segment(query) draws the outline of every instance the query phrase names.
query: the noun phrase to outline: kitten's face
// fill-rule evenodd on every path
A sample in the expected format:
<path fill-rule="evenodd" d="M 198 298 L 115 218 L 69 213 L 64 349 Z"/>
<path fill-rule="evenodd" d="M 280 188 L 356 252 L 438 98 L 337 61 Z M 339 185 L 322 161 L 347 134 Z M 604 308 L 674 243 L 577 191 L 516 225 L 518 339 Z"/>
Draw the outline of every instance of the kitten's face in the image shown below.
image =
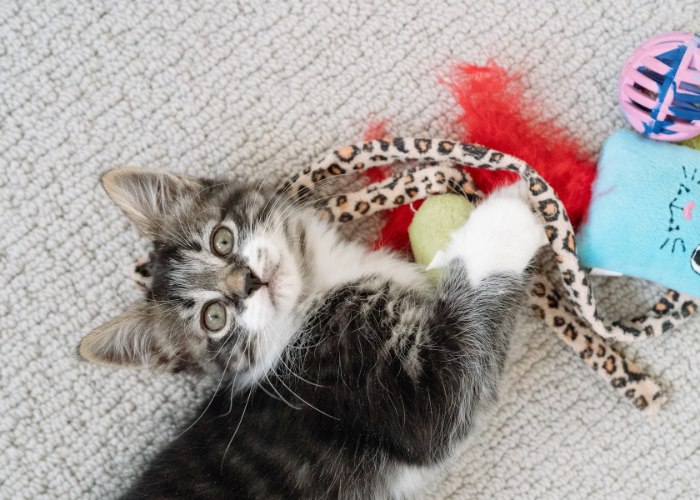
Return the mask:
<path fill-rule="evenodd" d="M 152 286 L 145 300 L 88 335 L 81 344 L 80 353 L 88 359 L 99 362 L 126 364 L 145 363 L 173 370 L 196 368 L 240 377 L 240 382 L 251 381 L 268 369 L 288 342 L 293 330 L 294 309 L 301 299 L 305 256 L 304 229 L 288 202 L 266 191 L 155 172 L 122 169 L 109 172 L 103 180 L 107 192 L 132 220 L 142 232 L 154 240 Z"/>

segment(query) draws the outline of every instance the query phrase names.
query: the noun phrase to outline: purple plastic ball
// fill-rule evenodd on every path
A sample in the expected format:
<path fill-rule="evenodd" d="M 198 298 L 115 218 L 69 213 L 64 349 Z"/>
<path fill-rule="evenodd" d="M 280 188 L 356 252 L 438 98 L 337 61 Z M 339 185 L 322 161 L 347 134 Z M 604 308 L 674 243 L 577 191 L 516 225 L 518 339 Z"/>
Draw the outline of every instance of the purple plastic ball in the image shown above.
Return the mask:
<path fill-rule="evenodd" d="M 691 33 L 673 32 L 652 37 L 637 49 L 626 62 L 621 73 L 619 89 L 619 98 L 623 113 L 634 129 L 649 138 L 665 141 L 681 141 L 700 135 L 700 35 Z"/>

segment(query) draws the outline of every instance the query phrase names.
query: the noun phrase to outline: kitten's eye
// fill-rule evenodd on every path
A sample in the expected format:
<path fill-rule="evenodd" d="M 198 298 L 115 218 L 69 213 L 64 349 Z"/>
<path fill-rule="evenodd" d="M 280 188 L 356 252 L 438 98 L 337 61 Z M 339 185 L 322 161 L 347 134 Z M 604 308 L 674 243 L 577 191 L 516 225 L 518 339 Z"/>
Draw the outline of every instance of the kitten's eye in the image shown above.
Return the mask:
<path fill-rule="evenodd" d="M 202 321 L 206 329 L 212 332 L 220 331 L 226 324 L 226 312 L 223 306 L 217 302 L 213 302 L 204 307 Z"/>
<path fill-rule="evenodd" d="M 220 256 L 226 256 L 233 250 L 233 235 L 231 231 L 225 227 L 221 227 L 213 233 L 212 238 L 211 246 L 214 252 L 215 253 Z"/>

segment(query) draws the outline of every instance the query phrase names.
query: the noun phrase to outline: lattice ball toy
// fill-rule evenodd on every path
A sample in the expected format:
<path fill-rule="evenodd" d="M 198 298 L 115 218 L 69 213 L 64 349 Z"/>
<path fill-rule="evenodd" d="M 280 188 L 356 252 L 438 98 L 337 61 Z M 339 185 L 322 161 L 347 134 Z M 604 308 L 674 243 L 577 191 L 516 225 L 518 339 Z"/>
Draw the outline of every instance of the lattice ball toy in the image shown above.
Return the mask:
<path fill-rule="evenodd" d="M 673 32 L 652 37 L 635 50 L 622 69 L 619 88 L 619 96 L 622 112 L 636 131 L 650 138 L 665 141 L 681 141 L 700 135 L 700 35 L 691 33 Z"/>

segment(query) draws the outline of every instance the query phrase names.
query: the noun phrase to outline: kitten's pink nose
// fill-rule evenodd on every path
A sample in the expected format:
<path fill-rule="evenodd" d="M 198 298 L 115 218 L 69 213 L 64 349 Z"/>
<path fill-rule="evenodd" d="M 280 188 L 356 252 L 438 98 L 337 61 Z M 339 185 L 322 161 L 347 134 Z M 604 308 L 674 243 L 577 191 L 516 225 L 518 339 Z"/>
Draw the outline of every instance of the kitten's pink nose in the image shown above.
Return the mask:
<path fill-rule="evenodd" d="M 264 285 L 264 284 L 250 269 L 246 277 L 245 286 L 245 292 L 246 296 L 252 295 L 256 291 Z"/>
<path fill-rule="evenodd" d="M 690 201 L 684 206 L 683 210 L 684 218 L 689 221 L 692 220 L 694 207 L 695 207 L 695 203 L 694 201 Z"/>
<path fill-rule="evenodd" d="M 250 268 L 246 267 L 237 269 L 229 273 L 225 280 L 225 285 L 229 292 L 242 298 L 246 298 L 252 294 L 265 284 L 254 274 Z"/>

